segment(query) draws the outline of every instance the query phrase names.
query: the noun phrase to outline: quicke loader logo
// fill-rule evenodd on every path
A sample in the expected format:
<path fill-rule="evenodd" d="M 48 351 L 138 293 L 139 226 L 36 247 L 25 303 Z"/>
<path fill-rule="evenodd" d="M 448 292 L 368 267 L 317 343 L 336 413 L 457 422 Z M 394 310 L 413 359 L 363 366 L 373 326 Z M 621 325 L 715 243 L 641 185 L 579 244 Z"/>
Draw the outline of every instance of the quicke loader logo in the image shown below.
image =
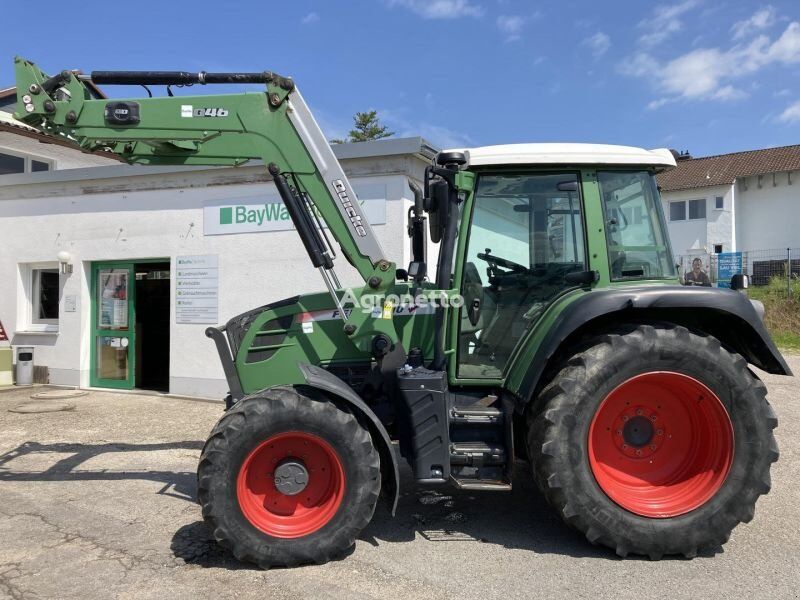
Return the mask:
<path fill-rule="evenodd" d="M 332 181 L 332 185 L 345 212 L 357 234 L 361 237 L 367 237 L 367 232 L 363 225 L 361 216 L 353 205 L 343 181 L 338 179 Z"/>

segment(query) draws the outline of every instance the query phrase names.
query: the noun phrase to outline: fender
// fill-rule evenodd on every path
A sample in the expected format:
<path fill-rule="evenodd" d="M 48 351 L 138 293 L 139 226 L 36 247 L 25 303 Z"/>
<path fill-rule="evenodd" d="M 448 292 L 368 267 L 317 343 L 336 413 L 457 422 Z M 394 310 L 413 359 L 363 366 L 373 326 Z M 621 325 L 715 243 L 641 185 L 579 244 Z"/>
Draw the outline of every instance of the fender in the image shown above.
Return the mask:
<path fill-rule="evenodd" d="M 750 363 L 763 370 L 774 374 L 791 375 L 791 371 L 770 337 L 753 303 L 742 293 L 726 289 L 659 285 L 655 286 L 636 286 L 587 290 L 585 294 L 564 308 L 528 364 L 514 363 L 507 378 L 507 388 L 519 398 L 517 408 L 521 410 L 531 399 L 546 368 L 558 351 L 581 334 L 622 322 L 653 321 L 670 322 L 708 333 L 718 338 L 724 346 L 740 354 Z"/>
<path fill-rule="evenodd" d="M 334 395 L 346 402 L 366 420 L 372 437 L 379 452 L 381 461 L 382 481 L 382 493 L 389 503 L 392 517 L 395 513 L 399 499 L 399 469 L 392 442 L 385 428 L 373 411 L 346 383 L 336 376 L 322 368 L 306 364 L 301 362 L 298 366 L 308 385 Z"/>

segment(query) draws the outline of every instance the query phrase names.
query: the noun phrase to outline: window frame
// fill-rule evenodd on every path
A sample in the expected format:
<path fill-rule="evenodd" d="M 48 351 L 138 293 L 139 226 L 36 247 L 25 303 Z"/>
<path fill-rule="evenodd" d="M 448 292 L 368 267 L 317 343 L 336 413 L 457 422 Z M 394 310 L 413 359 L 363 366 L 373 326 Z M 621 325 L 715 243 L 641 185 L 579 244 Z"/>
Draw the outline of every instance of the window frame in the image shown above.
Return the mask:
<path fill-rule="evenodd" d="M 724 210 L 724 196 L 715 196 L 715 210 Z"/>
<path fill-rule="evenodd" d="M 680 222 L 688 220 L 687 218 L 688 214 L 687 211 L 686 200 L 681 200 L 677 201 L 668 201 L 669 207 L 669 222 Z M 683 218 L 672 218 L 672 206 L 680 204 L 683 206 Z"/>
<path fill-rule="evenodd" d="M 56 170 L 56 160 L 20 151 L 3 146 L 0 146 L 0 154 L 4 154 L 15 157 L 24 159 L 23 174 L 28 174 L 42 172 L 46 172 Z M 49 165 L 48 171 L 33 171 L 33 164 L 34 161 L 43 163 Z M 21 173 L 8 173 L 0 175 L 0 177 L 7 175 L 16 175 Z"/>
<path fill-rule="evenodd" d="M 687 200 L 687 209 L 686 213 L 688 221 L 698 221 L 707 219 L 707 199 L 703 198 L 704 199 L 693 199 Z M 703 207 L 703 217 L 691 217 L 691 209 L 692 203 L 701 203 L 699 204 L 695 204 Z"/>
<path fill-rule="evenodd" d="M 18 314 L 16 330 L 21 333 L 57 334 L 59 331 L 61 311 L 61 297 L 63 290 L 63 280 L 60 273 L 58 262 L 20 263 L 19 273 L 20 281 L 18 300 Z M 51 271 L 56 270 L 59 278 L 58 291 L 59 296 L 58 303 L 58 311 L 59 317 L 55 319 L 40 319 L 36 316 L 39 306 L 35 295 L 38 291 L 35 273 L 41 271 Z"/>

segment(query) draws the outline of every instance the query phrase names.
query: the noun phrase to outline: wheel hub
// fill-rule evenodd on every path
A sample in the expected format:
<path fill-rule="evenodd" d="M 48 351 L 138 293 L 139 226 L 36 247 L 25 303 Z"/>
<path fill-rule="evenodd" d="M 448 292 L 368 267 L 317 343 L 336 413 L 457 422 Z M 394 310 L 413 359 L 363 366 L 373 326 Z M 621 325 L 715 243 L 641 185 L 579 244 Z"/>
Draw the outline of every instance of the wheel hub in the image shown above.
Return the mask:
<path fill-rule="evenodd" d="M 614 444 L 621 455 L 628 458 L 637 459 L 643 459 L 650 458 L 661 446 L 667 437 L 664 432 L 666 423 L 663 417 L 659 413 L 660 406 L 648 406 L 644 404 L 637 404 L 627 399 L 625 404 L 614 421 L 613 429 L 614 433 Z"/>
<path fill-rule="evenodd" d="M 304 490 L 308 484 L 308 472 L 304 464 L 300 461 L 296 459 L 286 459 L 280 463 L 274 472 L 274 481 L 276 489 L 283 494 L 287 496 L 293 496 L 298 494 Z"/>
<path fill-rule="evenodd" d="M 629 445 L 640 448 L 646 445 L 652 440 L 654 433 L 654 428 L 651 421 L 647 417 L 637 415 L 633 418 L 628 420 L 623 427 L 623 438 Z"/>

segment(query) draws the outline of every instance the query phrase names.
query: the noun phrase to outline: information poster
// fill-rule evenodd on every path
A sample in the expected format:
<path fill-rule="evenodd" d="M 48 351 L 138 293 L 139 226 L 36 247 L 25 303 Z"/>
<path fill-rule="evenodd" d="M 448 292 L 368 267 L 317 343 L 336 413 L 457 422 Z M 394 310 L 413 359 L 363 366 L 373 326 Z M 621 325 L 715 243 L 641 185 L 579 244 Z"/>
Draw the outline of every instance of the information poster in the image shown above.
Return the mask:
<path fill-rule="evenodd" d="M 727 253 L 721 253 L 717 255 L 717 286 L 721 288 L 730 288 L 731 279 L 734 275 L 742 272 L 743 261 L 741 252 L 729 252 Z"/>
<path fill-rule="evenodd" d="M 195 255 L 193 256 L 177 256 L 176 261 L 176 323 L 183 324 L 218 324 L 218 255 Z"/>
<path fill-rule="evenodd" d="M 128 329 L 128 269 L 101 269 L 99 273 L 99 285 L 98 289 L 100 308 L 98 312 L 98 327 L 116 329 Z"/>

